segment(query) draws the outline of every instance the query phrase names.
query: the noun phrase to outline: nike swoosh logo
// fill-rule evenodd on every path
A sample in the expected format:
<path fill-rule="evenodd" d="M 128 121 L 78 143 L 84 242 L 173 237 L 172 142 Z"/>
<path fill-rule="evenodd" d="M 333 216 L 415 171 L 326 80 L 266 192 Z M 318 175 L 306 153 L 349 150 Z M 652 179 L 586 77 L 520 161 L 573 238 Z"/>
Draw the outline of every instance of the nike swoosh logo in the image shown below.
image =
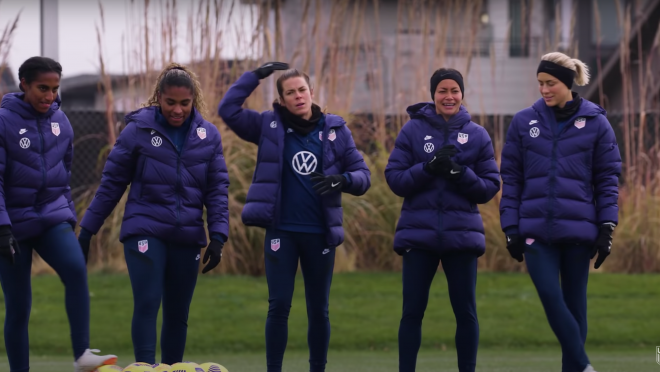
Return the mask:
<path fill-rule="evenodd" d="M 331 186 L 332 187 L 334 188 L 335 187 L 341 183 L 332 183 Z"/>
<path fill-rule="evenodd" d="M 450 174 L 457 174 L 461 172 L 459 171 L 450 170 Z"/>

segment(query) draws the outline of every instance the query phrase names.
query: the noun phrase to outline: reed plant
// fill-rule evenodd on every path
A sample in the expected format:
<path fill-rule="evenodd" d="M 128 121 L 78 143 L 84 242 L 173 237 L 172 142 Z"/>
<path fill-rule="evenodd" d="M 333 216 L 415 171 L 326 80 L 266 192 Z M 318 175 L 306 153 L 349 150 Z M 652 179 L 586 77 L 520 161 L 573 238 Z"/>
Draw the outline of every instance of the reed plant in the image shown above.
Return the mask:
<path fill-rule="evenodd" d="M 301 0 L 300 21 L 284 24 L 282 14 L 284 3 L 280 0 L 255 1 L 248 6 L 229 0 L 202 0 L 187 17 L 181 17 L 181 3 L 174 0 L 130 2 L 129 23 L 141 26 L 127 29 L 123 37 L 125 68 L 128 75 L 124 89 L 134 96 L 136 109 L 152 88 L 158 71 L 172 60 L 176 50 L 186 48 L 190 61 L 175 61 L 189 64 L 200 78 L 208 107 L 213 108 L 206 117 L 220 129 L 231 182 L 229 193 L 230 235 L 218 273 L 263 275 L 263 229 L 243 226 L 241 214 L 254 169 L 257 147 L 241 140 L 225 126 L 213 111 L 231 84 L 243 73 L 268 60 L 287 61 L 311 74 L 316 100 L 323 108 L 346 118 L 372 173 L 372 187 L 363 197 L 344 196 L 345 243 L 338 249 L 336 271 L 388 271 L 401 269 L 401 258 L 392 251 L 393 237 L 403 200 L 390 191 L 384 177 L 384 170 L 397 133 L 406 121 L 405 106 L 428 99 L 428 73 L 439 66 L 456 67 L 466 74 L 478 61 L 480 17 L 484 5 L 481 0 L 446 0 L 441 11 L 428 0 L 398 0 L 395 28 L 415 29 L 415 35 L 396 33 L 394 64 L 386 75 L 380 54 L 387 42 L 380 31 L 384 21 L 380 17 L 378 0 L 334 0 L 329 10 L 321 10 L 323 0 Z M 625 161 L 620 194 L 620 224 L 615 233 L 613 252 L 599 272 L 660 272 L 660 232 L 656 231 L 660 216 L 660 150 L 658 141 L 648 141 L 644 134 L 658 127 L 658 115 L 649 123 L 647 113 L 658 108 L 640 100 L 653 85 L 648 81 L 653 64 L 658 62 L 658 42 L 637 67 L 641 72 L 632 75 L 628 37 L 633 17 L 629 10 L 619 17 L 624 30 L 620 51 L 626 103 L 622 122 L 611 122 L 623 136 L 618 141 Z M 480 207 L 486 231 L 487 252 L 479 261 L 479 269 L 489 271 L 525 271 L 525 266 L 509 258 L 499 225 L 499 193 L 492 201 Z M 122 245 L 118 240 L 126 194 L 93 241 L 89 267 L 96 270 L 125 271 Z M 107 155 L 121 129 L 121 117 L 114 110 L 111 83 L 104 66 L 103 41 L 106 36 L 101 23 L 98 28 L 99 56 L 104 91 L 107 95 L 108 141 L 98 157 L 99 177 Z M 484 126 L 491 134 L 498 164 L 508 122 L 503 116 L 487 116 L 475 96 L 465 102 L 475 121 Z M 275 86 L 266 80 L 247 101 L 246 106 L 258 110 L 270 109 Z M 501 70 L 501 53 L 509 50 L 506 43 L 494 42 L 484 47 L 491 52 L 486 61 L 494 75 Z M 558 33 L 531 50 L 533 57 L 558 49 Z M 99 184 L 94 184 L 76 199 L 80 219 Z M 222 57 L 228 33 L 242 57 L 229 60 Z M 369 70 L 369 94 L 360 94 L 354 87 L 365 78 L 357 72 Z M 352 105 L 357 99 L 371 107 L 367 114 L 352 111 Z M 242 19 L 252 25 L 248 33 L 238 31 L 233 19 Z M 185 39 L 175 33 L 180 22 L 187 24 Z M 36 272 L 50 271 L 46 264 L 36 263 Z M 294 44 L 293 53 L 286 55 L 284 45 Z M 521 102 L 521 109 L 535 101 L 533 96 L 528 102 Z M 523 17 L 523 30 L 531 20 Z M 537 65 L 538 58 L 529 58 L 529 63 Z M 488 94 L 497 94 L 497 85 Z M 391 88 L 384 91 L 385 80 Z"/>

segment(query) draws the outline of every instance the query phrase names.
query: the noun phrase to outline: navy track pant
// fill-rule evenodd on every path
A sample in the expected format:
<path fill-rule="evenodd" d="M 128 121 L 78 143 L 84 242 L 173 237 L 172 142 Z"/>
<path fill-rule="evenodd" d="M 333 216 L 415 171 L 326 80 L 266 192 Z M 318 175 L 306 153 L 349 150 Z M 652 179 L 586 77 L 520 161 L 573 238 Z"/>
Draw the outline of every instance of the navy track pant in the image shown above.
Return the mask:
<path fill-rule="evenodd" d="M 327 247 L 324 234 L 313 234 L 267 230 L 265 242 L 265 264 L 269 293 L 269 308 L 266 324 L 267 372 L 281 372 L 283 359 L 288 337 L 288 319 L 291 306 L 297 268 L 299 260 L 304 280 L 308 321 L 308 339 L 310 371 L 315 372 L 325 371 L 330 335 L 329 308 L 329 296 L 335 260 L 335 247 Z"/>
<path fill-rule="evenodd" d="M 428 302 L 430 288 L 441 261 L 447 281 L 450 300 L 456 320 L 455 342 L 457 351 L 458 367 L 460 372 L 475 372 L 479 337 L 479 327 L 476 310 L 476 301 L 477 255 L 470 253 L 455 253 L 441 256 L 431 251 L 413 249 L 403 254 L 403 311 L 399 331 L 399 372 L 415 372 L 417 356 L 422 341 L 422 322 Z"/>
<path fill-rule="evenodd" d="M 189 310 L 198 276 L 200 254 L 201 248 L 173 246 L 153 237 L 139 236 L 127 239 L 124 243 L 124 252 L 132 287 L 134 304 L 132 323 L 132 339 L 136 361 L 154 364 L 156 355 L 157 329 L 157 318 L 162 300 L 163 310 L 163 318 L 161 334 L 161 343 L 162 363 L 170 365 L 182 361 L 186 342 Z"/>
<path fill-rule="evenodd" d="M 562 349 L 562 372 L 582 372 L 590 363 L 585 351 L 585 345 L 587 334 L 587 287 L 589 271 L 591 249 L 585 246 L 573 245 L 565 245 L 549 246 L 536 241 L 526 245 L 524 255 L 529 274 L 537 290 L 551 328 L 558 339 Z"/>
<path fill-rule="evenodd" d="M 69 322 L 74 359 L 78 359 L 89 346 L 89 332 L 90 312 L 86 265 L 83 254 L 74 231 L 69 223 L 63 223 L 52 227 L 41 236 L 19 242 L 20 254 L 16 255 L 14 266 L 7 259 L 0 259 L 0 281 L 3 289 L 6 312 L 4 328 L 4 338 L 11 372 L 29 372 L 29 347 L 28 326 L 32 302 L 31 279 L 32 254 L 35 249 L 43 260 L 56 271 L 65 287 L 65 307 Z"/>

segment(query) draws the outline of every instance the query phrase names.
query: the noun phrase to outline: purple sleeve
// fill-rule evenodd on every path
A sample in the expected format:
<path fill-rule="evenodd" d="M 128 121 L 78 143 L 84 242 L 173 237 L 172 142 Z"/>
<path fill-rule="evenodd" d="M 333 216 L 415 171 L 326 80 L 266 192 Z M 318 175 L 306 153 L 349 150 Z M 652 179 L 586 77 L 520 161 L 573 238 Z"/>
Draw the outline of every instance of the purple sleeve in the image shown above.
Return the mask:
<path fill-rule="evenodd" d="M 129 123 L 126 127 L 120 134 L 114 146 L 109 155 L 104 167 L 100 186 L 97 190 L 95 196 L 85 214 L 80 225 L 84 228 L 95 234 L 99 231 L 105 220 L 113 210 L 123 195 L 132 178 L 134 173 L 135 161 L 134 150 L 137 131 L 137 126 L 133 123 Z"/>
<path fill-rule="evenodd" d="M 231 86 L 222 99 L 218 107 L 218 114 L 232 131 L 234 131 L 241 139 L 258 145 L 261 134 L 262 116 L 259 112 L 242 107 L 246 100 L 259 85 L 259 78 L 252 72 L 246 72 Z"/>
<path fill-rule="evenodd" d="M 395 142 L 395 146 L 390 155 L 388 161 L 385 171 L 386 180 L 391 190 L 397 195 L 401 197 L 406 197 L 416 194 L 422 189 L 430 184 L 434 177 L 423 169 L 423 163 L 414 163 L 414 158 L 409 139 L 405 132 L 405 125 L 397 137 Z"/>
<path fill-rule="evenodd" d="M 73 155 L 73 136 L 72 141 L 69 145 L 66 152 L 63 160 L 66 169 L 68 173 L 68 177 L 69 181 L 66 187 L 65 196 L 67 200 L 75 221 L 78 222 L 77 215 L 75 205 L 72 199 L 71 192 L 70 183 L 71 171 Z"/>
<path fill-rule="evenodd" d="M 501 173 L 503 182 L 502 191 L 502 198 L 500 202 L 500 217 L 501 227 L 503 231 L 513 227 L 517 227 L 519 223 L 519 212 L 520 202 L 524 181 L 524 171 L 522 163 L 522 154 L 521 143 L 517 127 L 517 121 L 515 116 L 508 129 L 505 144 L 502 151 L 501 162 Z"/>
<path fill-rule="evenodd" d="M 365 162 L 363 157 L 357 149 L 352 135 L 347 127 L 342 128 L 347 132 L 347 140 L 343 157 L 344 172 L 348 174 L 350 178 L 349 184 L 343 191 L 350 194 L 358 196 L 365 194 L 371 185 L 371 173 Z"/>
<path fill-rule="evenodd" d="M 5 128 L 4 121 L 0 120 L 0 162 L 0 193 L 2 194 L 0 200 L 0 226 L 7 225 L 11 226 L 11 222 L 8 215 L 6 208 L 5 198 L 4 183 L 4 175 L 6 167 L 7 157 L 7 153 L 5 141 L 6 136 L 5 133 Z"/>
<path fill-rule="evenodd" d="M 207 209 L 207 219 L 209 235 L 212 236 L 216 234 L 221 234 L 226 243 L 229 232 L 228 190 L 230 183 L 220 135 L 218 134 L 218 144 L 216 148 L 215 155 L 211 161 L 208 168 L 207 175 L 208 179 L 207 192 L 204 197 L 204 203 Z"/>
<path fill-rule="evenodd" d="M 599 225 L 608 222 L 618 224 L 618 180 L 621 173 L 621 158 L 619 149 L 614 132 L 608 120 L 602 115 L 601 128 L 593 156 L 593 183 L 597 214 L 597 221 Z"/>
<path fill-rule="evenodd" d="M 466 166 L 463 175 L 457 180 L 457 184 L 461 193 L 467 197 L 472 202 L 478 204 L 484 204 L 491 200 L 497 193 L 500 189 L 500 177 L 497 163 L 494 157 L 494 151 L 490 137 L 484 129 L 482 132 L 482 141 L 483 145 L 479 151 L 479 159 L 475 165 L 474 170 Z"/>

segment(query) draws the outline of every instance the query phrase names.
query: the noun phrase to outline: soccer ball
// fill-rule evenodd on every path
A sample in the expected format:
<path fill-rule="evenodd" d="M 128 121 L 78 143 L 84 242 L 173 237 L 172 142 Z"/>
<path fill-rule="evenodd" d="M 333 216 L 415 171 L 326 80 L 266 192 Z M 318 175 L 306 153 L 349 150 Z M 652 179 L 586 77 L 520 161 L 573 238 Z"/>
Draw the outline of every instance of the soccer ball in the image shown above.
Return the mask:
<path fill-rule="evenodd" d="M 151 364 L 139 362 L 130 365 L 123 369 L 123 372 L 154 372 L 154 369 L 153 369 Z"/>
<path fill-rule="evenodd" d="M 152 366 L 155 372 L 170 372 L 172 371 L 171 366 L 161 363 L 157 363 L 153 365 Z"/>
<path fill-rule="evenodd" d="M 171 371 L 174 372 L 204 372 L 202 368 L 198 365 L 196 363 L 190 362 L 181 362 L 175 364 L 171 366 Z"/>
<path fill-rule="evenodd" d="M 216 363 L 205 363 L 199 366 L 205 371 L 203 372 L 229 372 L 228 369 L 221 365 Z"/>
<path fill-rule="evenodd" d="M 97 372 L 115 372 L 119 371 L 119 372 L 123 371 L 123 368 L 116 365 L 104 365 L 95 370 Z"/>

